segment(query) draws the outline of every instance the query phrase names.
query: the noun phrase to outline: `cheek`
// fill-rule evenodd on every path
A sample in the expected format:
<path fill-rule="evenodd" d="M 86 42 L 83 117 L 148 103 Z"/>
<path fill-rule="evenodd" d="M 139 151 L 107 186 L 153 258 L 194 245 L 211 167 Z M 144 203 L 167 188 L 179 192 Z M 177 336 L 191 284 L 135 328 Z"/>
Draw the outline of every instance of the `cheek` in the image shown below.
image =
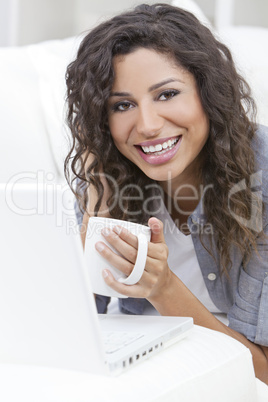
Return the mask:
<path fill-rule="evenodd" d="M 174 102 L 172 106 L 172 110 L 170 107 L 170 112 L 179 119 L 185 120 L 185 123 L 191 123 L 195 124 L 196 122 L 200 122 L 201 120 L 206 119 L 206 115 L 202 106 L 201 101 L 196 91 L 193 90 L 186 93 L 179 97 L 176 103 Z"/>
<path fill-rule="evenodd" d="M 117 134 L 116 133 L 122 132 L 124 129 L 124 125 L 122 119 L 121 120 L 119 115 L 119 118 L 117 114 L 113 114 L 112 116 L 108 118 L 108 123 L 110 130 L 113 136 Z"/>
<path fill-rule="evenodd" d="M 208 118 L 205 112 L 201 103 L 201 101 L 197 95 L 198 94 L 196 94 L 193 101 L 191 110 L 192 112 L 192 117 L 193 121 L 198 122 L 204 126 L 208 126 Z"/>
<path fill-rule="evenodd" d="M 193 133 L 199 134 L 198 135 L 198 137 L 207 137 L 209 132 L 209 120 L 202 107 L 200 103 L 195 103 L 190 107 L 185 110 L 184 118 L 185 120 L 185 124 L 191 129 L 192 127 Z"/>
<path fill-rule="evenodd" d="M 196 122 L 196 126 L 198 131 L 199 131 L 200 136 L 202 137 L 204 141 L 206 141 L 209 135 L 210 125 L 209 119 L 208 117 L 202 109 L 200 112 L 199 110 L 199 116 Z"/>
<path fill-rule="evenodd" d="M 114 143 L 116 147 L 121 153 L 125 154 L 124 149 L 126 148 L 125 145 L 126 141 L 122 135 L 120 135 L 120 133 L 116 131 L 111 131 L 111 135 Z"/>
<path fill-rule="evenodd" d="M 117 148 L 121 148 L 124 144 L 126 144 L 130 136 L 131 130 L 131 126 L 129 120 L 130 119 L 121 118 L 117 116 L 116 117 L 112 117 L 108 119 L 108 123 L 112 138 Z"/>
<path fill-rule="evenodd" d="M 109 119 L 108 122 L 109 127 L 111 135 L 111 136 L 116 147 L 119 151 L 123 153 L 122 151 L 126 142 L 126 137 L 124 133 L 124 128 L 121 124 L 117 124 L 117 121 L 114 119 Z"/>
<path fill-rule="evenodd" d="M 116 122 L 114 118 L 112 117 L 108 117 L 108 124 L 110 131 L 113 137 L 113 133 L 117 131 L 115 129 L 116 127 Z"/>

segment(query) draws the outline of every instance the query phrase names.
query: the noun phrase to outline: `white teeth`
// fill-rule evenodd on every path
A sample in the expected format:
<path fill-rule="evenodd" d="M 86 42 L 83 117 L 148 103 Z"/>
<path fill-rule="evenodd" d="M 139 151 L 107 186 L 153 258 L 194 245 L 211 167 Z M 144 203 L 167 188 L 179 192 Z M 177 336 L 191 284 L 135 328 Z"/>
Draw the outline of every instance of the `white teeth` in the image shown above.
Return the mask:
<path fill-rule="evenodd" d="M 157 144 L 154 146 L 150 145 L 149 147 L 147 146 L 141 146 L 142 149 L 144 153 L 158 153 L 164 150 L 169 150 L 171 149 L 173 145 L 177 143 L 179 138 L 175 138 L 177 139 L 169 140 L 161 144 Z"/>
<path fill-rule="evenodd" d="M 161 144 L 157 144 L 155 147 L 156 152 L 157 151 L 161 151 L 162 149 L 162 148 Z"/>
<path fill-rule="evenodd" d="M 162 148 L 165 149 L 168 147 L 167 141 L 166 143 L 165 141 L 162 145 Z"/>

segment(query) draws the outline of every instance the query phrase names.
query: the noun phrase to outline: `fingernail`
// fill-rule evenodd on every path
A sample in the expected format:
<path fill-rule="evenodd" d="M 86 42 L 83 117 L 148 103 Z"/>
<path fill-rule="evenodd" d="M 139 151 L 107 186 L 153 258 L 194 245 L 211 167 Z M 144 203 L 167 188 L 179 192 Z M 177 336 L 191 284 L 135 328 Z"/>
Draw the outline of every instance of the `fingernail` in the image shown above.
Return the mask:
<path fill-rule="evenodd" d="M 114 226 L 113 231 L 114 229 L 114 232 L 118 234 L 119 235 L 120 235 L 122 228 L 119 226 Z"/>
<path fill-rule="evenodd" d="M 104 249 L 104 245 L 100 242 L 99 242 L 95 244 L 95 248 L 99 251 L 102 252 Z"/>
<path fill-rule="evenodd" d="M 103 278 L 107 278 L 109 275 L 107 270 L 103 270 L 102 272 Z"/>
<path fill-rule="evenodd" d="M 102 230 L 102 234 L 105 236 L 108 236 L 110 233 L 110 229 L 109 228 L 105 228 Z"/>

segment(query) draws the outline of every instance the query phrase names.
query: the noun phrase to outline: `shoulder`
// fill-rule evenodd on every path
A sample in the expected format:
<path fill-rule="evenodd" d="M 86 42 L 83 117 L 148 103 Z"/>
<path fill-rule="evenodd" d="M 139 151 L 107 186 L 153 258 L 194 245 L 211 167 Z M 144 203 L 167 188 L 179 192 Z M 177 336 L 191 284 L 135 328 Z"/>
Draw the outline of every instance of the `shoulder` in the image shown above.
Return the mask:
<path fill-rule="evenodd" d="M 261 168 L 268 168 L 268 127 L 261 125 L 258 126 L 258 127 L 255 135 L 252 142 L 252 147 L 255 153 L 256 163 L 257 166 Z"/>

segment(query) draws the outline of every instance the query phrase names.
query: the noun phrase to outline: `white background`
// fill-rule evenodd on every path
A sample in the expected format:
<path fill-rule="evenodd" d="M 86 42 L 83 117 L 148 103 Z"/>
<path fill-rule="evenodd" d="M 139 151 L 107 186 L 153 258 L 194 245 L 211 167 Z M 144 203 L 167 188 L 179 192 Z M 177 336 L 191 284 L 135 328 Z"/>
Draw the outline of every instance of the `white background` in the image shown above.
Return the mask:
<path fill-rule="evenodd" d="M 136 0 L 0 0 L 0 46 L 18 46 L 42 41 L 52 39 L 60 39 L 71 36 L 76 35 L 92 26 L 98 20 L 104 15 L 111 15 L 133 6 L 140 2 Z M 217 26 L 230 24 L 237 25 L 251 25 L 268 27 L 268 0 L 195 0 L 209 19 Z M 171 2 L 167 0 L 162 0 L 158 2 Z M 158 1 L 147 1 L 149 3 Z"/>

